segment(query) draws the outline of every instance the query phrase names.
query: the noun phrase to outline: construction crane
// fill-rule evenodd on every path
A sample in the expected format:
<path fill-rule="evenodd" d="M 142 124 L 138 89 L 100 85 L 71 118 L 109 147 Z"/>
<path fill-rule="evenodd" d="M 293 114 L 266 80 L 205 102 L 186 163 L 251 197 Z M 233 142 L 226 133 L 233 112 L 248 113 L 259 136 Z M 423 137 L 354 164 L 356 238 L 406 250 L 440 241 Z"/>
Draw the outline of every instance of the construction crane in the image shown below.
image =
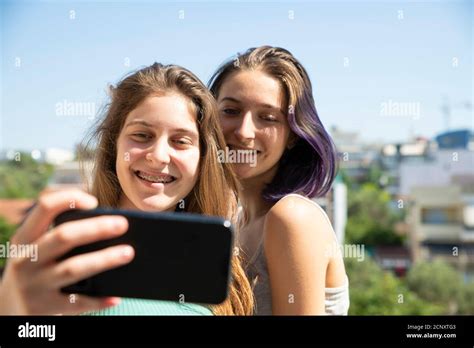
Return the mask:
<path fill-rule="evenodd" d="M 453 109 L 459 109 L 472 110 L 472 105 L 470 101 L 459 102 L 454 104 L 451 104 L 448 99 L 445 96 L 443 104 L 441 105 L 441 109 L 445 122 L 446 131 L 450 129 L 451 113 Z"/>

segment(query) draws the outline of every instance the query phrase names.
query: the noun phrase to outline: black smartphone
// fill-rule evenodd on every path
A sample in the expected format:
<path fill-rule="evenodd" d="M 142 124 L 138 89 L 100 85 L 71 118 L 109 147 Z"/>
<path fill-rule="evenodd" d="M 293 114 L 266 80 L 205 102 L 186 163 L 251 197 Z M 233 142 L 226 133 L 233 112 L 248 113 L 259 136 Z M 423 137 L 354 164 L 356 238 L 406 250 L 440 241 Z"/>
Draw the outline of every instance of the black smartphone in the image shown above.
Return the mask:
<path fill-rule="evenodd" d="M 104 272 L 61 289 L 66 293 L 77 293 L 92 296 L 113 296 L 212 304 L 219 304 L 227 298 L 233 243 L 233 228 L 230 222 L 222 218 L 186 213 L 157 213 L 100 208 L 92 210 L 70 210 L 62 213 L 56 217 L 53 224 L 57 225 L 70 221 L 104 215 L 121 215 L 128 219 L 129 229 L 125 234 L 119 237 L 100 241 L 78 247 L 64 255 L 61 260 L 80 254 L 98 250 L 111 246 L 122 244 L 130 244 L 135 250 L 135 257 L 129 264 Z"/>

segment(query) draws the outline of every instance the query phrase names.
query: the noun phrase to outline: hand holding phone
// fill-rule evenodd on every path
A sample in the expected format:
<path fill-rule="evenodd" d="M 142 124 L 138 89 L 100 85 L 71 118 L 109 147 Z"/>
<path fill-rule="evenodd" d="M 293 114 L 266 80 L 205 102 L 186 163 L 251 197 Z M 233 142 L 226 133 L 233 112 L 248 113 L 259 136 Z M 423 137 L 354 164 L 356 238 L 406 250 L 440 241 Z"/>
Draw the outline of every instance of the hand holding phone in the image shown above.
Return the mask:
<path fill-rule="evenodd" d="M 74 221 L 49 229 L 55 217 L 60 213 L 70 209 L 70 202 L 74 201 L 77 209 L 94 209 L 98 203 L 96 198 L 82 191 L 75 189 L 42 193 L 37 202 L 10 240 L 11 245 L 23 248 L 35 248 L 37 257 L 33 258 L 23 257 L 12 257 L 8 259 L 0 284 L 0 315 L 48 315 L 61 313 L 70 315 L 99 310 L 118 304 L 121 299 L 110 297 L 103 298 L 77 295 L 72 303 L 69 296 L 59 291 L 62 287 L 129 262 L 133 259 L 133 249 L 125 245 L 118 245 L 113 247 L 63 260 L 58 262 L 57 258 L 77 246 L 119 236 L 128 230 L 128 221 L 123 216 L 97 216 L 89 219 Z M 127 249 L 132 253 L 124 253 Z"/>

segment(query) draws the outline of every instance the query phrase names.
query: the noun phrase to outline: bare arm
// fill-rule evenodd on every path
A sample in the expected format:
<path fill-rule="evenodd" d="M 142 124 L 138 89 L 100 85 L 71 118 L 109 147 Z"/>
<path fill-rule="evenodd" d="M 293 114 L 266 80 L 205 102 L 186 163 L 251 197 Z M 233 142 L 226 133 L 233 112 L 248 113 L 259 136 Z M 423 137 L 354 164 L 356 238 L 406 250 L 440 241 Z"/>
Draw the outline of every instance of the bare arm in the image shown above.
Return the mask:
<path fill-rule="evenodd" d="M 265 237 L 264 245 L 269 274 L 272 298 L 272 309 L 274 315 L 313 315 L 324 314 L 325 306 L 325 285 L 326 271 L 329 260 L 328 247 L 332 240 L 332 228 L 321 211 L 310 203 L 298 197 L 289 197 L 274 205 L 267 215 L 264 228 Z"/>

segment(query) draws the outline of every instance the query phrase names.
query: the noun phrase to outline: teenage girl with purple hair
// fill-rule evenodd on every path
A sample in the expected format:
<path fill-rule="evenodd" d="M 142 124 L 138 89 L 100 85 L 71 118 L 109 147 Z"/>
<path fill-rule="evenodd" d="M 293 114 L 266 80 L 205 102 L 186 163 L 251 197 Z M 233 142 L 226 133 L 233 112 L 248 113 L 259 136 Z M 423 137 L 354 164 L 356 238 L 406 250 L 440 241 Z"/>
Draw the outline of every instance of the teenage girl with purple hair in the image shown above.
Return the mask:
<path fill-rule="evenodd" d="M 209 85 L 218 103 L 221 121 L 226 143 L 230 150 L 251 152 L 256 155 L 256 163 L 234 163 L 234 169 L 240 181 L 239 197 L 242 208 L 239 214 L 239 231 L 238 240 L 245 257 L 247 274 L 253 283 L 256 300 L 255 314 L 264 315 L 332 314 L 346 316 L 349 306 L 348 282 L 341 254 L 333 251 L 339 250 L 333 229 L 325 211 L 311 198 L 324 196 L 330 189 L 336 173 L 336 152 L 332 141 L 321 122 L 316 111 L 311 84 L 306 70 L 290 52 L 282 48 L 263 46 L 250 49 L 219 68 L 211 79 Z"/>

